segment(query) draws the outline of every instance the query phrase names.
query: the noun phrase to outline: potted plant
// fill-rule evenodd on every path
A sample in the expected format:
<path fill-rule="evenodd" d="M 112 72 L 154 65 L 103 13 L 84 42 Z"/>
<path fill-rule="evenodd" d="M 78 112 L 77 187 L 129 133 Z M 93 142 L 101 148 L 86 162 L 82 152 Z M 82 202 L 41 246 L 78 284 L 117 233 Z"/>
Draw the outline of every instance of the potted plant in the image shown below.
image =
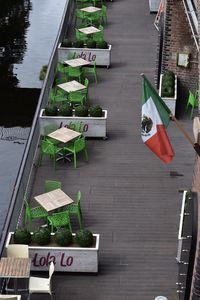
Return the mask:
<path fill-rule="evenodd" d="M 83 43 L 78 41 L 72 43 L 72 42 L 65 38 L 63 42 L 59 44 L 58 49 L 58 61 L 63 61 L 67 59 L 65 58 L 70 56 L 69 55 L 76 57 L 78 56 L 91 62 L 95 60 L 97 65 L 101 66 L 105 66 L 109 67 L 111 63 L 111 45 L 108 45 L 106 41 L 98 42 L 96 43 L 90 40 L 87 41 L 85 47 Z"/>
<path fill-rule="evenodd" d="M 40 123 L 40 131 L 41 135 L 44 135 L 44 127 L 50 124 L 56 124 L 58 129 L 59 128 L 64 126 L 67 127 L 74 122 L 79 122 L 83 128 L 84 135 L 87 137 L 99 137 L 106 138 L 107 124 L 107 110 L 103 110 L 100 106 L 86 107 L 81 105 L 76 107 L 72 110 L 67 104 L 60 106 L 50 105 L 48 104 L 46 108 L 41 110 L 39 119 Z"/>
<path fill-rule="evenodd" d="M 6 247 L 10 244 L 16 243 L 15 237 L 17 236 L 24 237 L 20 241 L 24 243 L 29 245 L 29 255 L 31 259 L 31 271 L 48 271 L 48 267 L 50 262 L 54 262 L 56 271 L 67 272 L 98 272 L 98 261 L 99 239 L 99 234 L 93 234 L 91 231 L 84 229 L 72 234 L 69 230 L 64 228 L 60 228 L 56 233 L 50 233 L 47 228 L 40 228 L 33 232 L 28 232 L 26 229 L 18 229 L 14 232 L 10 232 L 6 243 Z M 27 238 L 27 231 L 30 239 L 25 240 L 24 238 L 25 235 Z M 19 243 L 18 239 L 17 242 Z"/>
<path fill-rule="evenodd" d="M 159 96 L 161 96 L 163 100 L 170 109 L 173 114 L 175 115 L 176 104 L 177 96 L 177 77 L 172 71 L 166 70 L 160 77 Z"/>

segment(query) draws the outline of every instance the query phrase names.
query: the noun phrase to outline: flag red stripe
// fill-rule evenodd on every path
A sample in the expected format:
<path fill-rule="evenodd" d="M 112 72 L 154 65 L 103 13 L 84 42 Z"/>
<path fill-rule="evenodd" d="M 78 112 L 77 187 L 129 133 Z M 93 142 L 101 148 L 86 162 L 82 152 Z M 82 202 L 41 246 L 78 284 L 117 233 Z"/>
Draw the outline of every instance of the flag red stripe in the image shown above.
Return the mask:
<path fill-rule="evenodd" d="M 162 125 L 157 125 L 157 133 L 155 134 L 144 143 L 150 148 L 151 152 L 152 151 L 162 160 L 166 163 L 169 163 L 172 159 L 174 155 L 174 152 L 172 148 L 169 140 L 164 126 Z"/>

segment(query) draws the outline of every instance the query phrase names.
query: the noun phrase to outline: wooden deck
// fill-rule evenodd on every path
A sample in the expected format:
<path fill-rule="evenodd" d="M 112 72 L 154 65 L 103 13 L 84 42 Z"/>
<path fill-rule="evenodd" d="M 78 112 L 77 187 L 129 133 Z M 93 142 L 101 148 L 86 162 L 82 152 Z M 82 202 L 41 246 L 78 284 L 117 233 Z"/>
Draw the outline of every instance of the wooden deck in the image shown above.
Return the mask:
<path fill-rule="evenodd" d="M 191 187 L 195 154 L 192 148 L 172 122 L 168 130 L 176 155 L 174 159 L 170 165 L 165 165 L 148 150 L 143 144 L 140 137 L 141 83 L 140 73 L 144 72 L 153 83 L 156 55 L 157 33 L 153 25 L 155 16 L 149 13 L 148 1 L 117 0 L 108 3 L 108 24 L 105 30 L 106 40 L 112 44 L 112 65 L 110 69 L 98 68 L 98 84 L 90 84 L 89 94 L 91 103 L 101 104 L 103 108 L 108 109 L 108 141 L 88 139 L 89 163 L 85 162 L 82 156 L 78 161 L 78 168 L 74 169 L 72 163 L 60 161 L 55 172 L 52 163 L 46 158 L 37 172 L 32 196 L 43 193 L 45 179 L 60 180 L 63 184 L 63 189 L 69 196 L 73 197 L 79 189 L 82 193 L 82 205 L 85 227 L 100 235 L 99 271 L 98 275 L 84 274 L 56 274 L 53 280 L 57 299 L 80 300 L 151 300 L 161 294 L 171 300 L 178 299 L 176 292 L 177 270 L 177 265 L 175 260 L 177 247 L 177 236 L 179 219 L 181 196 L 178 189 Z M 192 133 L 192 122 L 184 115 L 181 121 L 188 132 Z M 75 219 L 72 225 L 75 231 L 79 226 Z"/>

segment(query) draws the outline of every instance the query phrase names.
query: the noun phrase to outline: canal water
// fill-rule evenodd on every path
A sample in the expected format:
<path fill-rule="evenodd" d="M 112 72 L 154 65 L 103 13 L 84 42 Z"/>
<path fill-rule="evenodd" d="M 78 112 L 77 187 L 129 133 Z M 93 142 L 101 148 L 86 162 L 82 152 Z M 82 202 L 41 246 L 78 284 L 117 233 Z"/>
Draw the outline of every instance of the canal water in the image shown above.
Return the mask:
<path fill-rule="evenodd" d="M 39 80 L 39 73 L 42 65 L 47 64 L 55 41 L 65 5 L 66 0 L 0 0 L 0 86 L 1 98 L 0 121 L 0 189 L 1 193 L 0 208 L 0 230 L 1 230 L 5 219 L 18 171 L 24 151 L 30 128 L 38 100 L 42 84 Z"/>

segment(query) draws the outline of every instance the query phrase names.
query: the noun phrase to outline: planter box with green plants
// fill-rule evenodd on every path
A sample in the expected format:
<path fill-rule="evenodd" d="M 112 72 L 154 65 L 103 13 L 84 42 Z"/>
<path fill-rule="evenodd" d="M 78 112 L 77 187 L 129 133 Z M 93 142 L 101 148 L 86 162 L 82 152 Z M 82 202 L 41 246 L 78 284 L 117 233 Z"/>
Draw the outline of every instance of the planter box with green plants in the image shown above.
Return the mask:
<path fill-rule="evenodd" d="M 47 108 L 41 110 L 40 115 L 40 132 L 42 136 L 44 133 L 44 127 L 50 124 L 57 124 L 58 128 L 63 127 L 67 127 L 75 122 L 80 122 L 81 126 L 83 129 L 84 136 L 89 137 L 99 137 L 106 138 L 107 118 L 107 110 L 102 110 L 101 106 L 93 106 L 89 107 L 82 105 L 77 106 L 73 110 L 70 105 L 66 104 L 59 106 L 50 104 L 45 107 Z"/>
<path fill-rule="evenodd" d="M 174 115 L 175 115 L 176 104 L 177 96 L 177 75 L 176 75 L 171 71 L 165 71 L 163 75 L 162 73 L 160 77 L 159 96 L 161 96 L 163 100 L 169 108 Z"/>
<path fill-rule="evenodd" d="M 105 66 L 109 67 L 111 63 L 111 45 L 109 45 L 104 41 L 100 42 L 88 41 L 85 46 L 83 42 L 79 41 L 73 42 L 73 43 L 67 39 L 66 38 L 63 42 L 59 44 L 58 49 L 58 60 L 62 62 L 62 61 L 67 60 L 70 55 L 76 57 L 78 56 L 91 62 L 95 60 L 96 60 L 96 64 L 100 66 Z"/>
<path fill-rule="evenodd" d="M 56 233 L 52 233 L 46 228 L 40 228 L 34 232 L 30 232 L 26 229 L 18 229 L 14 232 L 10 232 L 6 243 L 6 247 L 10 244 L 25 244 L 29 245 L 29 256 L 31 260 L 31 271 L 48 271 L 49 263 L 53 261 L 55 265 L 55 270 L 62 272 L 98 272 L 98 261 L 99 239 L 99 234 L 92 234 L 89 230 L 83 229 L 73 234 L 67 229 L 59 229 Z"/>

